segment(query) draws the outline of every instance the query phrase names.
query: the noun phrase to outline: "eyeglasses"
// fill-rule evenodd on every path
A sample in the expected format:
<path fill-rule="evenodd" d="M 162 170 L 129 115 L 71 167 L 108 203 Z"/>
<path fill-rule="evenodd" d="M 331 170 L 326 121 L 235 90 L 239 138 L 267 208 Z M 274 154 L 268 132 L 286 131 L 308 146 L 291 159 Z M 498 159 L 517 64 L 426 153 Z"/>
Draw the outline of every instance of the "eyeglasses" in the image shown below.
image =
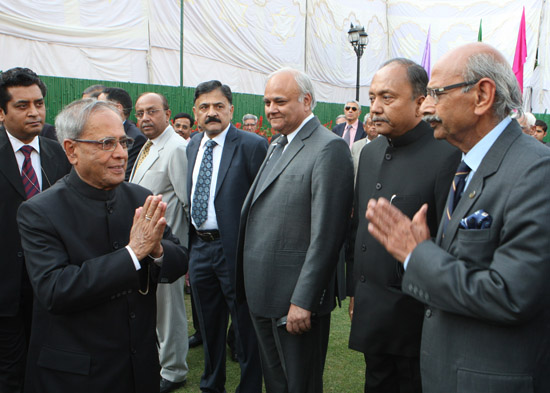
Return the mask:
<path fill-rule="evenodd" d="M 153 116 L 156 112 L 163 110 L 161 109 L 151 109 L 149 110 L 136 112 L 135 114 L 136 118 L 140 119 L 143 118 L 143 117 L 145 113 L 149 116 Z"/>
<path fill-rule="evenodd" d="M 458 83 L 439 88 L 426 88 L 426 95 L 427 95 L 431 96 L 436 104 L 439 102 L 439 97 L 443 92 L 447 91 L 461 87 L 469 86 L 477 84 L 479 82 L 479 78 L 478 80 Z"/>
<path fill-rule="evenodd" d="M 355 112 L 356 111 L 359 109 L 357 107 L 347 106 L 345 108 L 346 111 L 349 111 L 350 109 Z"/>
<path fill-rule="evenodd" d="M 118 139 L 114 137 L 107 137 L 98 141 L 94 140 L 72 139 L 76 142 L 89 143 L 97 144 L 101 145 L 102 150 L 107 151 L 114 151 L 119 143 L 122 148 L 126 150 L 130 149 L 133 145 L 135 139 L 129 138 L 124 138 Z"/>

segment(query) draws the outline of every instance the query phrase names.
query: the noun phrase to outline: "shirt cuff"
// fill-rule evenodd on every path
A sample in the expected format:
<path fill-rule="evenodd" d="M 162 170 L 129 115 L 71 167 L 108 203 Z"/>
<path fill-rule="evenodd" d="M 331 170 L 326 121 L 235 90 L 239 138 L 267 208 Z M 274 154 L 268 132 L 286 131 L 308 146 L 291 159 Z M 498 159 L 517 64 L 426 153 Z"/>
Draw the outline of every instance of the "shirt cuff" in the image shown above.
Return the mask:
<path fill-rule="evenodd" d="M 163 259 L 164 255 L 163 253 L 160 257 L 156 258 L 152 257 L 149 253 L 148 257 L 149 256 L 157 266 L 162 267 Z"/>
<path fill-rule="evenodd" d="M 131 257 L 133 262 L 136 269 L 136 271 L 139 271 L 141 269 L 141 265 L 137 257 L 128 244 L 125 248 L 127 249 Z"/>
<path fill-rule="evenodd" d="M 404 268 L 405 272 L 407 268 L 407 266 L 408 264 L 412 253 L 413 252 L 409 253 L 405 260 L 403 264 Z"/>

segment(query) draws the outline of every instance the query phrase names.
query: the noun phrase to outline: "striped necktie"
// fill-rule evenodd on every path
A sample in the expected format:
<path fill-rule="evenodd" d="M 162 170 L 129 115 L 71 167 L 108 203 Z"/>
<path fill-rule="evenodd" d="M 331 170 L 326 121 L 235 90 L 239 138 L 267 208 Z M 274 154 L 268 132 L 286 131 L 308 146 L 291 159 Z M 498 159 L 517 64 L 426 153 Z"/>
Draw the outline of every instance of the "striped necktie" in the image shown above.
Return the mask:
<path fill-rule="evenodd" d="M 32 151 L 34 150 L 32 146 L 25 145 L 20 148 L 20 150 L 24 155 L 24 161 L 22 167 L 21 175 L 24 188 L 26 194 L 27 200 L 40 192 L 40 187 L 37 176 L 34 169 L 32 165 L 31 156 Z"/>
<path fill-rule="evenodd" d="M 453 180 L 450 191 L 448 201 L 446 208 L 444 219 L 444 231 L 447 225 L 451 218 L 454 210 L 458 204 L 465 187 L 466 179 L 472 169 L 462 160 L 458 167 Z"/>

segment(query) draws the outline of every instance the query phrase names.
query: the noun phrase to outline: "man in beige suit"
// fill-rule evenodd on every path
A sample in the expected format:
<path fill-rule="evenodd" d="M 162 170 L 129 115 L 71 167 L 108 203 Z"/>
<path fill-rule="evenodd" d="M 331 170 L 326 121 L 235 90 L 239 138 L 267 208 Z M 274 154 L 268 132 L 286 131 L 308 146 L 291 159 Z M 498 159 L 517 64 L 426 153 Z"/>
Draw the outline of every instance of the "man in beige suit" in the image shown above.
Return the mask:
<path fill-rule="evenodd" d="M 179 239 L 181 244 L 187 247 L 188 241 L 188 203 L 186 187 L 187 160 L 186 155 L 187 142 L 176 133 L 170 124 L 171 112 L 165 97 L 156 93 L 143 93 L 136 102 L 135 107 L 139 127 L 148 139 L 138 156 L 129 181 L 149 189 L 155 194 L 162 194 L 163 200 L 167 205 L 165 217 L 175 236 Z M 166 393 L 185 385 L 188 368 L 186 360 L 188 349 L 187 321 L 184 300 L 184 276 L 173 283 L 159 285 L 157 291 L 157 333 L 159 345 L 159 357 L 162 368 L 161 372 L 160 393 Z"/>

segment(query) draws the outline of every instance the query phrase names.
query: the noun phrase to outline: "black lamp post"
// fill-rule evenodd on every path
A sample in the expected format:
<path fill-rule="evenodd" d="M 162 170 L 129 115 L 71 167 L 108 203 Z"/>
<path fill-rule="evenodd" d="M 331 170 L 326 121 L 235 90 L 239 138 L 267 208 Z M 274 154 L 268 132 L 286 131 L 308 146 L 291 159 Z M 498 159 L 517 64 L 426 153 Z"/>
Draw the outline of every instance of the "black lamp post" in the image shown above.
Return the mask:
<path fill-rule="evenodd" d="M 354 26 L 352 22 L 350 28 L 348 32 L 348 38 L 357 56 L 357 73 L 356 96 L 356 101 L 359 102 L 360 76 L 360 60 L 363 54 L 364 50 L 368 43 L 368 35 L 365 31 L 364 27 L 360 25 Z"/>

